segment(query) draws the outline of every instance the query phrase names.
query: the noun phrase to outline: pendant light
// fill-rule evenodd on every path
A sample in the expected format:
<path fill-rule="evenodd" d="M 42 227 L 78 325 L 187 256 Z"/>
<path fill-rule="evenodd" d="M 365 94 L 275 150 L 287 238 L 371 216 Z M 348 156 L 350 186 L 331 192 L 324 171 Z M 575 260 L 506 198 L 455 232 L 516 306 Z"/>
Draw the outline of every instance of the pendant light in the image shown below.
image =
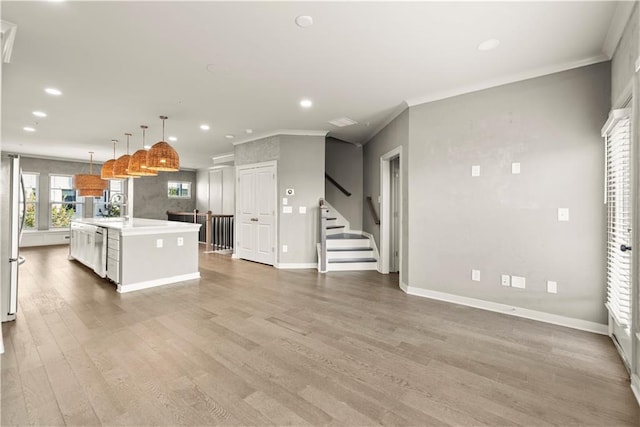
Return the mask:
<path fill-rule="evenodd" d="M 118 141 L 114 139 L 113 141 L 112 139 L 113 147 L 113 158 L 105 162 L 102 167 L 101 172 L 101 178 L 105 180 L 109 180 L 118 179 L 113 176 L 113 167 L 116 160 L 115 155 L 115 150 L 116 144 Z"/>
<path fill-rule="evenodd" d="M 103 180 L 100 175 L 94 175 L 92 170 L 93 162 L 93 152 L 90 152 L 90 163 L 89 174 L 77 174 L 73 176 L 73 188 L 79 191 L 79 196 L 96 197 L 101 197 L 108 184 L 107 181 Z"/>
<path fill-rule="evenodd" d="M 145 139 L 146 129 L 149 127 L 145 125 L 141 125 L 142 133 L 142 148 L 134 153 L 131 157 L 129 163 L 128 171 L 129 175 L 140 176 L 157 176 L 157 171 L 148 169 L 147 164 L 147 156 L 148 152 L 145 148 Z"/>
<path fill-rule="evenodd" d="M 128 170 L 130 158 L 129 151 L 129 139 L 132 134 L 128 133 L 124 133 L 127 137 L 127 152 L 116 160 L 113 167 L 113 172 L 114 178 L 124 179 L 127 178 L 139 178 L 139 176 L 135 176 L 129 175 Z"/>
<path fill-rule="evenodd" d="M 164 121 L 169 117 L 165 116 L 160 116 L 162 123 L 162 140 L 153 145 L 147 154 L 147 167 L 152 170 L 159 171 L 166 171 L 173 172 L 179 170 L 179 155 L 168 143 L 164 141 Z"/>

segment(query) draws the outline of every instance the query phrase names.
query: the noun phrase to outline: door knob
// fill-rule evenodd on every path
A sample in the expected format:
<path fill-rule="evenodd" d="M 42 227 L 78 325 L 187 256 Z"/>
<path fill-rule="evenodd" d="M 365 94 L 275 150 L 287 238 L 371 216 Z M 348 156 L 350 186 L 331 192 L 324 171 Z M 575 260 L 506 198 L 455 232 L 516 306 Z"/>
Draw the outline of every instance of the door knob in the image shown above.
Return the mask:
<path fill-rule="evenodd" d="M 622 252 L 631 251 L 632 249 L 632 247 L 630 246 L 628 246 L 624 244 L 623 243 L 620 247 L 620 249 Z"/>

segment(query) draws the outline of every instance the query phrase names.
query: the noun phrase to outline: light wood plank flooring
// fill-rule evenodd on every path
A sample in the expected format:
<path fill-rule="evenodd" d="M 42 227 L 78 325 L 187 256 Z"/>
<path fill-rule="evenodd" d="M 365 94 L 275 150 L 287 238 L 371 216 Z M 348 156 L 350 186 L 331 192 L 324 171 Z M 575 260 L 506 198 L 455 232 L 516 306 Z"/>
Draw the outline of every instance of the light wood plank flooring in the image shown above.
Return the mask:
<path fill-rule="evenodd" d="M 6 352 L 1 359 L 2 385 L 1 424 L 80 425 L 373 425 L 540 426 L 551 425 L 640 426 L 640 411 L 630 391 L 628 377 L 608 337 L 406 295 L 397 288 L 397 276 L 369 272 L 336 272 L 321 276 L 312 270 L 285 271 L 220 255 L 200 254 L 202 280 L 120 295 L 109 282 L 98 279 L 90 270 L 66 259 L 67 247 L 23 249 L 27 262 L 21 269 L 19 321 L 3 324 Z"/>

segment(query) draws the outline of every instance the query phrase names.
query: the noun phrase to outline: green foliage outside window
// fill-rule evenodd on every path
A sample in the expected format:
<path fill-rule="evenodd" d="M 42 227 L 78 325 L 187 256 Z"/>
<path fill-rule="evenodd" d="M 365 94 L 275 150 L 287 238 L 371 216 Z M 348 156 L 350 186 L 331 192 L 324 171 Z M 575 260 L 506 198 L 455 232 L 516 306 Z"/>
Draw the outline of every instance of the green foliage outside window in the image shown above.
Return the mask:
<path fill-rule="evenodd" d="M 73 218 L 75 213 L 74 208 L 70 205 L 63 205 L 57 206 L 53 205 L 51 209 L 51 227 L 58 228 L 69 227 L 71 219 Z"/>
<path fill-rule="evenodd" d="M 35 228 L 36 224 L 36 205 L 37 199 L 35 190 L 32 189 L 27 195 L 25 210 L 25 229 L 31 229 Z"/>

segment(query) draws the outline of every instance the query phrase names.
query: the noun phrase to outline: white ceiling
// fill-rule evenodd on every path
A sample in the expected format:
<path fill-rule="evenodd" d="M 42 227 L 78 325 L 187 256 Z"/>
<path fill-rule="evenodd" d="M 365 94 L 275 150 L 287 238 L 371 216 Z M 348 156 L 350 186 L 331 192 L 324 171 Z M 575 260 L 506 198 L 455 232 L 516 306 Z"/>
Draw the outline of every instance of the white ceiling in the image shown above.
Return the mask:
<path fill-rule="evenodd" d="M 141 147 L 140 124 L 148 124 L 147 145 L 161 140 L 160 114 L 169 116 L 166 135 L 179 137 L 173 144 L 180 154 L 183 168 L 211 167 L 211 157 L 234 150 L 227 134 L 236 135 L 235 141 L 246 139 L 245 128 L 254 129 L 253 137 L 282 129 L 317 131 L 329 131 L 329 135 L 355 143 L 365 142 L 405 103 L 417 103 L 488 85 L 607 59 L 602 50 L 617 6 L 616 2 L 330 2 L 2 2 L 2 19 L 18 25 L 10 64 L 4 64 L 2 80 L 2 150 L 27 154 L 87 160 L 89 151 L 95 151 L 98 162 L 112 158 L 111 139 L 125 140 L 124 132 L 133 132 L 131 152 Z M 496 51 L 480 52 L 476 45 L 492 37 L 502 41 Z M 359 123 L 342 129 L 331 126 L 328 121 L 346 115 Z M 313 16 L 314 25 L 308 28 L 296 27 L 294 19 L 301 14 Z M 61 97 L 48 96 L 42 89 L 52 86 L 64 91 Z M 297 104 L 304 96 L 313 100 L 314 106 L 306 111 Z M 49 116 L 41 120 L 32 116 L 32 110 L 44 110 Z M 36 123 L 36 132 L 27 133 L 22 128 Z M 202 122 L 212 126 L 207 133 L 198 128 Z M 118 156 L 126 146 L 119 143 Z"/>

